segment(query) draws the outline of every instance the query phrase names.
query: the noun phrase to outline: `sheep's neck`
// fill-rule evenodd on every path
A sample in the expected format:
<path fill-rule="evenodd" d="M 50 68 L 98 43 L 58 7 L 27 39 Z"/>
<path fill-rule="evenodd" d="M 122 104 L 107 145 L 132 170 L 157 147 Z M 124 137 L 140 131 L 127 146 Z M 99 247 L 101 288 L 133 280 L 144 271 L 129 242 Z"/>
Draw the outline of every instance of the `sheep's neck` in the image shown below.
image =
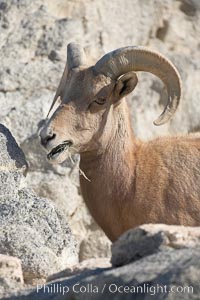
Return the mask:
<path fill-rule="evenodd" d="M 135 183 L 134 170 L 136 163 L 135 155 L 137 144 L 136 140 L 134 139 L 133 132 L 131 127 L 129 113 L 126 111 L 119 112 L 117 116 L 116 128 L 105 150 L 100 155 L 94 152 L 90 155 L 81 155 L 80 168 L 84 172 L 88 179 L 84 178 L 84 176 L 80 176 L 81 189 L 85 202 L 94 218 L 110 239 L 114 240 L 122 233 L 126 230 L 125 226 L 127 226 L 126 213 L 126 209 L 129 209 L 128 195 L 128 191 L 132 190 L 134 194 Z"/>

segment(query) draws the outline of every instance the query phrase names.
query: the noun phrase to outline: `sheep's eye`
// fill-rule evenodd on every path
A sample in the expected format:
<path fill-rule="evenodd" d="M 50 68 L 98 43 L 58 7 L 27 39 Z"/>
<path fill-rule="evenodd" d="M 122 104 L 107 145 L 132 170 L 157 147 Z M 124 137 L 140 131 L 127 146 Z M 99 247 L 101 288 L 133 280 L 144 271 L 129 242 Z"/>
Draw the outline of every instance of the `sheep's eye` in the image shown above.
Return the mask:
<path fill-rule="evenodd" d="M 95 100 L 95 103 L 100 104 L 98 105 L 102 105 L 105 104 L 106 100 L 105 98 L 97 98 L 99 99 Z"/>

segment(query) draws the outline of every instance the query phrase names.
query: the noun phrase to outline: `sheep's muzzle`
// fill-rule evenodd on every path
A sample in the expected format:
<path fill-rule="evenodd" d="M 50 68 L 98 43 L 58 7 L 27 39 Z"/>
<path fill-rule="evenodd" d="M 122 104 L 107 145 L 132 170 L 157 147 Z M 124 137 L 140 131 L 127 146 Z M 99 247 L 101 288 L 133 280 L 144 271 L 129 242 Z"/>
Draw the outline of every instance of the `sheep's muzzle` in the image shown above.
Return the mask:
<path fill-rule="evenodd" d="M 57 157 L 72 145 L 72 142 L 70 141 L 64 141 L 64 142 L 60 144 L 55 147 L 47 154 L 47 158 L 50 160 L 56 159 Z"/>

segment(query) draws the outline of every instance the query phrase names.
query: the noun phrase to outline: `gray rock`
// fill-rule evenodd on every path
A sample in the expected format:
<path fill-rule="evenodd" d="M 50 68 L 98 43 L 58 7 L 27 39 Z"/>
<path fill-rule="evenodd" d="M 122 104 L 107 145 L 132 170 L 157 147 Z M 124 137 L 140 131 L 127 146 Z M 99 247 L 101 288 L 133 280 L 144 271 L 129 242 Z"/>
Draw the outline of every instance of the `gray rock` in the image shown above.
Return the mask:
<path fill-rule="evenodd" d="M 10 132 L 4 125 L 0 124 L 0 154 L 1 152 L 0 159 L 0 171 L 3 170 L 13 171 L 18 170 L 22 170 L 22 172 L 26 169 L 27 165 L 27 163 L 24 154 L 17 144 L 14 138 Z"/>
<path fill-rule="evenodd" d="M 121 236 L 112 246 L 112 255 L 111 262 L 113 266 L 120 266 L 131 262 L 139 259 L 148 255 L 158 252 L 163 245 L 166 245 L 166 237 L 160 232 L 155 233 L 157 234 L 152 234 L 139 227 L 135 229 L 130 230 Z"/>
<path fill-rule="evenodd" d="M 22 289 L 24 281 L 23 278 L 22 270 L 21 266 L 21 262 L 18 258 L 4 255 L 0 254 L 0 297 L 1 299 L 7 295 L 16 291 Z"/>
<path fill-rule="evenodd" d="M 76 245 L 70 229 L 63 215 L 56 209 L 51 201 L 43 198 L 40 198 L 24 189 L 18 192 L 18 197 L 12 198 L 4 197 L 0 203 L 0 253 L 15 256 L 21 259 L 24 277 L 27 283 L 28 282 L 35 278 L 45 278 L 54 273 L 62 270 L 68 266 L 77 263 L 77 258 Z"/>
<path fill-rule="evenodd" d="M 140 259 L 144 257 L 161 251 L 166 248 L 170 250 L 171 249 L 192 248 L 196 247 L 200 247 L 200 227 L 188 227 L 171 225 L 157 224 L 149 224 L 147 225 L 143 225 L 134 229 L 131 229 L 124 233 L 117 241 L 113 243 L 112 248 L 112 255 L 111 262 L 114 267 L 121 266 Z"/>
<path fill-rule="evenodd" d="M 24 154 L 17 144 L 15 140 L 8 129 L 4 125 L 0 124 L 0 199 L 5 196 L 13 197 L 16 193 L 22 184 L 24 175 L 27 170 L 27 163 Z"/>
<path fill-rule="evenodd" d="M 85 277 L 86 273 L 85 272 L 91 273 L 91 271 L 96 271 L 97 267 L 99 269 L 103 269 L 110 268 L 111 266 L 111 264 L 109 258 L 94 258 L 90 259 L 86 259 L 78 264 L 64 270 L 58 273 L 56 273 L 51 276 L 47 278 L 47 282 L 55 281 L 55 280 L 68 277 L 71 277 L 75 275 L 84 275 Z"/>
<path fill-rule="evenodd" d="M 110 258 L 111 256 L 111 241 L 103 234 L 102 230 L 100 230 L 94 223 L 93 228 L 93 230 L 88 230 L 87 237 L 88 238 L 83 239 L 81 243 L 80 244 L 79 254 L 79 258 L 81 262 L 90 258 L 106 258 L 104 257 Z"/>
<path fill-rule="evenodd" d="M 120 300 L 127 299 L 152 299 L 152 295 L 157 299 L 181 300 L 194 299 L 199 299 L 200 289 L 199 285 L 200 267 L 200 247 L 190 249 L 168 250 L 166 249 L 156 254 L 150 255 L 127 265 L 118 268 L 105 270 L 106 269 L 98 269 L 65 279 L 63 279 L 44 285 L 38 286 L 38 290 L 26 290 L 9 297 L 10 300 L 35 300 L 33 299 L 42 300 L 50 299 L 53 300 L 72 300 L 93 299 L 97 300 L 110 299 Z"/>

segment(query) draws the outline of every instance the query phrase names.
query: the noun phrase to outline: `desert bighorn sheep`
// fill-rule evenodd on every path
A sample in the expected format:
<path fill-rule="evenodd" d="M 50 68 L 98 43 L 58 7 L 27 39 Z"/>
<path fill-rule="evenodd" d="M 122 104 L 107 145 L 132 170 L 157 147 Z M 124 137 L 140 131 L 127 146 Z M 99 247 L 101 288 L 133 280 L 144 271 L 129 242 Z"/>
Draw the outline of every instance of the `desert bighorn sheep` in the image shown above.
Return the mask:
<path fill-rule="evenodd" d="M 126 230 L 144 223 L 155 223 L 178 224 L 190 226 L 200 225 L 200 138 L 193 136 L 167 137 L 157 138 L 148 142 L 143 142 L 135 138 L 131 126 L 129 110 L 126 102 L 123 97 L 134 90 L 137 83 L 137 75 L 132 71 L 144 71 L 152 73 L 161 79 L 167 88 L 168 96 L 168 102 L 163 112 L 154 124 L 159 125 L 163 124 L 169 120 L 176 110 L 181 96 L 181 87 L 179 75 L 172 63 L 160 54 L 143 47 L 127 47 L 118 49 L 105 55 L 93 66 L 88 66 L 84 50 L 78 45 L 73 43 L 68 45 L 66 66 L 53 102 L 51 109 L 59 97 L 61 102 L 41 131 L 40 135 L 42 143 L 49 152 L 48 157 L 50 161 L 59 163 L 68 158 L 69 154 L 76 152 L 80 154 L 80 167 L 88 178 L 80 177 L 81 188 L 83 197 L 93 217 L 113 242 Z"/>

